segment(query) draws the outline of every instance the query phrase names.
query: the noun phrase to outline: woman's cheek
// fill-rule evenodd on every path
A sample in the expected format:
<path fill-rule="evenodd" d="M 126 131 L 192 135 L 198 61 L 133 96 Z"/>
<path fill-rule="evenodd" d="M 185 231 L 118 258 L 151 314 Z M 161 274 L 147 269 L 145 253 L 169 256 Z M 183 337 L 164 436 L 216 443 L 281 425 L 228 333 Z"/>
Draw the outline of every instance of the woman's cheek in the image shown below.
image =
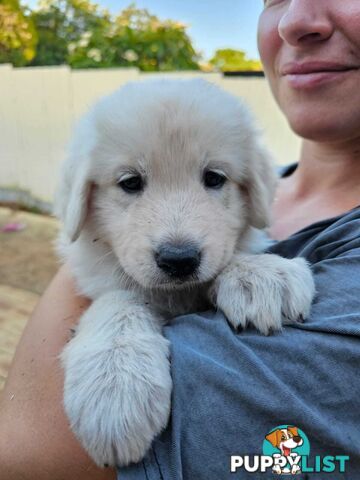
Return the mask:
<path fill-rule="evenodd" d="M 264 10 L 259 18 L 258 27 L 258 48 L 265 73 L 272 87 L 276 77 L 278 59 L 282 45 L 282 41 L 279 35 L 278 28 L 278 22 L 276 16 L 269 10 Z"/>

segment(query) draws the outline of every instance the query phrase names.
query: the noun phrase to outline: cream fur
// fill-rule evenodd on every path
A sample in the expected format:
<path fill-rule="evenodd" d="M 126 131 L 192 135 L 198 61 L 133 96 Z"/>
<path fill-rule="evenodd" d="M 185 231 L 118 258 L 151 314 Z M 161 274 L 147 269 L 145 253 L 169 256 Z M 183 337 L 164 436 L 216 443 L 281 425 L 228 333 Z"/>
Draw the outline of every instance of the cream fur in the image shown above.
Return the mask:
<path fill-rule="evenodd" d="M 314 291 L 314 285 L 307 263 L 301 259 L 290 260 L 260 253 L 264 245 L 264 238 L 260 231 L 268 225 L 275 184 L 273 169 L 246 108 L 234 97 L 206 82 L 199 80 L 164 80 L 128 84 L 95 105 L 80 123 L 64 166 L 56 203 L 56 211 L 64 226 L 57 245 L 60 254 L 70 265 L 80 291 L 94 301 L 81 319 L 73 339 L 67 344 L 62 355 L 65 377 L 64 404 L 74 433 L 97 464 L 123 465 L 141 460 L 154 438 L 166 425 L 170 408 L 171 382 L 169 367 L 169 345 L 160 332 L 163 323 L 175 315 L 207 309 L 213 304 L 225 312 L 230 323 L 236 327 L 251 323 L 264 334 L 280 329 L 283 321 L 294 322 L 308 314 Z M 154 251 L 165 242 L 191 242 L 201 250 L 201 261 L 197 274 L 187 281 L 174 280 L 159 269 L 154 259 Z M 145 189 L 139 194 L 127 194 L 117 184 L 118 180 L 137 171 L 145 180 Z M 221 189 L 204 188 L 203 177 L 205 167 L 222 172 L 228 179 Z"/>

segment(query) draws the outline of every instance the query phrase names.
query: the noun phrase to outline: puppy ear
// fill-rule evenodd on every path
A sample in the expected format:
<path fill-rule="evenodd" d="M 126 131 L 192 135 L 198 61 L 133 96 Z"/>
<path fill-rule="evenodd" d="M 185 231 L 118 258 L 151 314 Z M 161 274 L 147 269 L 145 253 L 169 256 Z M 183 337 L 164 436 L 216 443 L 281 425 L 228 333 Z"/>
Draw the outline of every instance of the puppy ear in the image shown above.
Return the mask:
<path fill-rule="evenodd" d="M 65 232 L 73 243 L 79 236 L 83 227 L 88 211 L 88 207 L 90 199 L 91 183 L 87 177 L 87 173 L 80 165 L 73 169 L 69 159 L 64 166 L 55 200 L 55 213 L 63 223 Z"/>
<path fill-rule="evenodd" d="M 277 447 L 279 444 L 279 434 L 281 434 L 280 430 L 276 430 L 272 432 L 265 437 L 272 445 L 273 447 Z"/>
<path fill-rule="evenodd" d="M 293 436 L 297 436 L 299 435 L 298 432 L 298 428 L 293 426 L 288 426 L 288 430 L 292 433 Z"/>
<path fill-rule="evenodd" d="M 70 150 L 68 157 L 64 163 L 61 170 L 59 183 L 55 198 L 55 206 L 54 210 L 55 214 L 63 223 L 65 232 L 73 243 L 79 236 L 84 225 L 88 211 L 92 184 L 90 180 L 90 156 L 93 145 L 91 138 L 94 138 L 93 132 L 89 128 L 89 123 L 86 118 L 78 125 Z"/>
<path fill-rule="evenodd" d="M 248 167 L 247 178 L 245 186 L 249 194 L 250 210 L 250 222 L 252 226 L 259 229 L 263 229 L 270 225 L 271 206 L 274 198 L 276 183 L 276 179 L 275 170 L 270 155 L 258 141 L 254 140 L 251 151 Z"/>

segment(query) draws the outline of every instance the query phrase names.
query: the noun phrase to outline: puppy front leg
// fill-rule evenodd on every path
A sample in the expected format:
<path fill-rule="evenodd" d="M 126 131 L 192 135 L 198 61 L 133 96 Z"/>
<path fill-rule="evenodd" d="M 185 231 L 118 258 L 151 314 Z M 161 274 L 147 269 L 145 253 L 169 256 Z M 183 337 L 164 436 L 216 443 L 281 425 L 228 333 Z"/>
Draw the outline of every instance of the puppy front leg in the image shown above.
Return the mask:
<path fill-rule="evenodd" d="M 240 326 L 244 328 L 249 322 L 253 325 L 262 333 L 266 335 L 273 331 L 281 329 L 283 324 L 300 321 L 308 316 L 315 291 L 314 281 L 308 263 L 302 258 L 287 259 L 273 254 L 246 254 L 240 253 L 235 255 L 230 263 L 215 280 L 209 292 L 211 300 L 226 316 L 229 322 L 236 328 Z"/>
<path fill-rule="evenodd" d="M 169 342 L 162 336 L 160 322 L 148 309 L 137 300 L 134 293 L 123 291 L 106 293 L 95 301 L 81 318 L 75 335 L 66 346 L 61 356 L 65 374 L 64 397 L 65 410 L 68 416 L 72 430 L 88 453 L 99 466 L 110 465 L 124 465 L 141 460 L 150 446 L 153 439 L 167 424 L 170 408 L 170 399 L 172 386 L 169 365 Z"/>

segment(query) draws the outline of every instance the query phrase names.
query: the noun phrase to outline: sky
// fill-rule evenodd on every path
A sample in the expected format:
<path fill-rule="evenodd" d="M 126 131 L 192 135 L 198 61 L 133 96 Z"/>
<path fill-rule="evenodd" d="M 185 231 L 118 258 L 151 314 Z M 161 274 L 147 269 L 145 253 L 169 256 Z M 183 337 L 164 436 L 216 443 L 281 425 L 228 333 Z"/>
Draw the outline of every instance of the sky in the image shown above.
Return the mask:
<path fill-rule="evenodd" d="M 221 48 L 232 48 L 245 50 L 249 58 L 257 59 L 258 55 L 256 43 L 256 28 L 257 20 L 262 8 L 263 0 L 136 0 L 136 7 L 145 8 L 162 19 L 168 18 L 182 22 L 189 25 L 188 32 L 196 49 L 201 52 L 206 59 L 210 58 L 215 50 Z M 113 13 L 117 13 L 130 4 L 132 0 L 94 0 L 97 4 L 108 9 Z M 36 5 L 37 0 L 27 0 L 23 2 L 32 7 Z"/>

